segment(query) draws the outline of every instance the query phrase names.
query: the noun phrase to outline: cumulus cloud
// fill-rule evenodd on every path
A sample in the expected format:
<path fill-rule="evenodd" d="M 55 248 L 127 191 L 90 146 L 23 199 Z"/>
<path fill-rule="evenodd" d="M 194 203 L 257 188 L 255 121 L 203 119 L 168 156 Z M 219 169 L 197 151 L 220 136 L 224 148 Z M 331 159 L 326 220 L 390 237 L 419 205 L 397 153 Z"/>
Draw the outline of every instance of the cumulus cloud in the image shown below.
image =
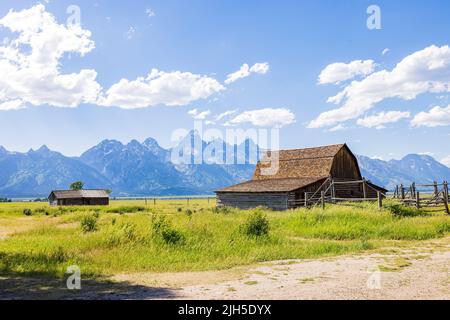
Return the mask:
<path fill-rule="evenodd" d="M 114 106 L 127 109 L 142 108 L 161 104 L 171 106 L 185 105 L 197 100 L 206 98 L 226 88 L 216 80 L 207 76 L 182 71 L 165 72 L 154 69 L 145 77 L 140 77 L 134 80 L 123 79 L 114 84 L 105 92 L 96 80 L 97 72 L 92 69 L 83 69 L 79 71 L 65 74 L 61 73 L 61 60 L 65 55 L 76 54 L 83 56 L 95 49 L 95 43 L 91 39 L 91 32 L 76 25 L 59 24 L 51 13 L 47 12 L 44 5 L 40 4 L 20 11 L 10 10 L 0 21 L 0 28 L 7 28 L 14 36 L 0 43 L 0 110 L 9 110 L 22 108 L 28 105 L 47 105 L 59 107 L 76 107 L 83 103 L 87 103 L 105 106 Z M 255 65 L 253 72 L 263 72 L 263 66 Z"/>
<path fill-rule="evenodd" d="M 420 112 L 413 118 L 411 122 L 412 126 L 418 127 L 420 126 L 431 127 L 446 126 L 450 125 L 450 105 L 445 107 L 436 106 L 432 108 L 427 112 Z"/>
<path fill-rule="evenodd" d="M 247 64 L 243 64 L 238 71 L 235 72 L 228 75 L 226 81 L 225 79 L 225 84 L 230 84 L 242 78 L 249 77 L 252 73 L 263 74 L 267 73 L 269 70 L 269 64 L 267 63 L 256 63 L 251 67 Z"/>
<path fill-rule="evenodd" d="M 390 111 L 386 112 L 381 112 L 371 116 L 367 116 L 363 118 L 358 119 L 357 122 L 358 125 L 363 126 L 369 128 L 383 129 L 385 124 L 390 123 L 394 123 L 402 119 L 410 117 L 410 112 L 404 111 L 406 112 L 396 111 Z"/>
<path fill-rule="evenodd" d="M 162 104 L 170 106 L 178 106 L 185 105 L 197 100 L 207 98 L 214 94 L 226 89 L 218 81 L 210 77 L 186 72 L 175 71 L 173 72 L 163 72 L 153 68 L 146 78 L 140 77 L 135 80 L 122 79 L 107 90 L 106 95 L 99 99 L 99 104 L 106 106 L 115 106 L 127 109 L 143 108 Z"/>
<path fill-rule="evenodd" d="M 433 45 L 422 50 L 416 52 L 406 57 L 400 62 L 396 66 L 392 71 L 384 70 L 373 73 L 361 81 L 354 81 L 335 96 L 328 99 L 328 103 L 343 104 L 338 108 L 324 112 L 315 119 L 309 123 L 308 127 L 312 128 L 316 128 L 335 125 L 341 122 L 359 117 L 372 108 L 378 103 L 388 98 L 399 98 L 405 100 L 411 100 L 416 98 L 420 94 L 429 92 L 434 93 L 450 92 L 450 49 L 448 45 L 440 47 Z"/>
<path fill-rule="evenodd" d="M 243 112 L 227 122 L 227 125 L 236 125 L 240 124 L 249 123 L 255 126 L 266 127 L 282 127 L 291 124 L 295 122 L 295 116 L 289 109 L 283 108 L 263 108 L 265 109 L 260 109 L 248 111 Z"/>
<path fill-rule="evenodd" d="M 390 49 L 389 48 L 385 48 L 382 52 L 382 54 L 383 56 L 390 52 Z"/>
<path fill-rule="evenodd" d="M 188 114 L 193 118 L 196 120 L 205 120 L 211 113 L 211 111 L 209 110 L 204 111 L 200 111 L 197 109 L 193 109 L 189 111 L 188 110 Z"/>
<path fill-rule="evenodd" d="M 62 74 L 59 67 L 60 59 L 66 54 L 75 53 L 83 56 L 95 48 L 94 42 L 90 39 L 91 35 L 90 31 L 83 29 L 78 25 L 66 26 L 62 24 L 58 24 L 53 15 L 47 12 L 44 5 L 40 4 L 21 11 L 10 10 L 0 21 L 0 28 L 7 28 L 17 37 L 4 42 L 0 49 L 0 110 L 8 110 L 20 108 L 27 104 L 36 105 L 46 104 L 58 107 L 75 107 L 82 103 L 94 103 L 102 87 L 96 81 L 96 70 L 86 69 L 67 74 Z"/>
<path fill-rule="evenodd" d="M 319 84 L 326 84 L 333 83 L 337 84 L 343 81 L 348 80 L 360 75 L 366 76 L 373 73 L 376 65 L 373 60 L 356 60 L 349 63 L 334 63 L 329 65 L 324 69 L 320 73 L 318 81 Z"/>

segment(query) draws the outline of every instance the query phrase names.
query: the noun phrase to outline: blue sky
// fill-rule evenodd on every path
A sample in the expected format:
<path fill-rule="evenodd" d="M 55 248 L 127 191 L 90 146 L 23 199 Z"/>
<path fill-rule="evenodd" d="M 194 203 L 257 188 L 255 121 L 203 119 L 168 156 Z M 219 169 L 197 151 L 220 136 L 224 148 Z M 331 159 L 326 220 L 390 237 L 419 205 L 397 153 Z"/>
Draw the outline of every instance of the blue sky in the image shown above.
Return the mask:
<path fill-rule="evenodd" d="M 450 56 L 449 51 L 450 5 L 448 1 L 231 1 L 73 1 L 41 1 L 45 8 L 37 11 L 21 25 L 14 15 L 7 16 L 10 9 L 17 13 L 40 6 L 37 1 L 1 1 L 0 6 L 0 39 L 4 39 L 0 47 L 9 48 L 21 32 L 11 32 L 11 28 L 25 29 L 37 48 L 47 46 L 61 50 L 61 54 L 51 59 L 44 55 L 24 63 L 20 72 L 31 77 L 29 81 L 16 79 L 14 70 L 0 82 L 0 144 L 10 150 L 24 151 L 44 144 L 67 155 L 77 155 L 106 138 L 125 142 L 153 137 L 164 146 L 169 146 L 172 132 L 178 128 L 192 129 L 194 116 L 211 122 L 210 127 L 224 129 L 228 125 L 246 128 L 280 126 L 281 148 L 294 148 L 347 142 L 354 152 L 384 159 L 399 158 L 409 153 L 429 153 L 450 165 L 450 93 Z M 66 12 L 69 5 L 78 5 L 81 15 L 81 31 L 75 35 L 67 28 L 61 29 L 70 15 Z M 365 11 L 374 3 L 381 9 L 381 29 L 369 30 L 366 23 L 370 15 Z M 50 16 L 54 17 L 54 23 L 44 23 L 45 37 L 35 37 L 33 25 Z M 235 81 L 226 81 L 229 75 L 239 70 L 244 64 L 248 65 L 247 73 Z M 57 32 L 74 38 L 75 50 L 69 39 L 64 45 L 55 40 Z M 26 56 L 33 55 L 26 38 L 17 49 Z M 348 92 L 336 105 L 326 101 L 341 91 Z M 70 83 L 63 89 L 48 82 Z M 326 116 L 321 114 L 341 107 L 346 108 Z M 228 111 L 233 112 L 217 121 L 217 116 Z M 16 66 L 15 57 L 7 59 L 12 66 Z M 318 83 L 322 72 L 325 84 Z M 403 66 L 393 71 L 403 59 Z M 42 78 L 36 77 L 40 72 L 47 75 Z M 152 69 L 159 69 L 149 77 Z M 4 51 L 0 59 L 6 59 Z M 182 85 L 187 91 L 179 90 Z"/>

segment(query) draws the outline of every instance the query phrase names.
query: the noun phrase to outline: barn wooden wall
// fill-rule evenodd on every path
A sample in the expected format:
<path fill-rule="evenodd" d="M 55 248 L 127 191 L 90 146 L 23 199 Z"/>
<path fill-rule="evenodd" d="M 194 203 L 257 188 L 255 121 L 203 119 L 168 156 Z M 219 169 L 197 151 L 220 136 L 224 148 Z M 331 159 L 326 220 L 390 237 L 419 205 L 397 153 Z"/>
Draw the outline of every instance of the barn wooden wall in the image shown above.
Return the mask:
<path fill-rule="evenodd" d="M 242 209 L 247 209 L 254 208 L 260 206 L 266 207 L 270 208 L 274 210 L 284 210 L 288 209 L 288 193 L 235 193 L 217 192 L 217 207 L 225 206 L 234 207 Z"/>
<path fill-rule="evenodd" d="M 339 150 L 334 159 L 331 171 L 331 176 L 334 178 L 338 178 L 359 180 L 362 178 L 360 173 L 358 164 L 356 159 L 349 150 L 348 148 L 344 147 Z"/>

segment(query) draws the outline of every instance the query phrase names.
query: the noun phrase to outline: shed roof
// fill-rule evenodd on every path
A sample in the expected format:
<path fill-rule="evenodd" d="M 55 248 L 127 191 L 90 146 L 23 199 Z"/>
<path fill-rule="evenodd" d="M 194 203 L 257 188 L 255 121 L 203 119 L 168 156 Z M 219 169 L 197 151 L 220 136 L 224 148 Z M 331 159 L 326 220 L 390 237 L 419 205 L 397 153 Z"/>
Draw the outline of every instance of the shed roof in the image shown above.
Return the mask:
<path fill-rule="evenodd" d="M 307 186 L 313 183 L 326 179 L 326 177 L 312 177 L 308 178 L 283 179 L 267 180 L 252 180 L 228 187 L 217 191 L 218 192 L 228 192 L 245 193 L 250 192 L 255 193 L 262 192 L 260 193 L 269 192 L 288 192 L 296 190 Z"/>
<path fill-rule="evenodd" d="M 109 197 L 109 193 L 105 190 L 101 189 L 93 189 L 89 190 L 56 190 L 51 192 L 50 197 L 52 193 L 56 200 L 57 199 L 63 199 L 84 198 L 107 198 Z"/>
<path fill-rule="evenodd" d="M 330 176 L 334 158 L 339 151 L 347 145 L 343 144 L 336 144 L 338 145 L 333 145 L 311 148 L 288 150 L 272 151 L 268 151 L 262 161 L 258 163 L 252 180 L 267 180 L 297 178 L 306 178 Z M 278 156 L 279 167 L 275 175 L 262 174 L 262 169 L 270 167 L 272 160 L 275 162 Z"/>

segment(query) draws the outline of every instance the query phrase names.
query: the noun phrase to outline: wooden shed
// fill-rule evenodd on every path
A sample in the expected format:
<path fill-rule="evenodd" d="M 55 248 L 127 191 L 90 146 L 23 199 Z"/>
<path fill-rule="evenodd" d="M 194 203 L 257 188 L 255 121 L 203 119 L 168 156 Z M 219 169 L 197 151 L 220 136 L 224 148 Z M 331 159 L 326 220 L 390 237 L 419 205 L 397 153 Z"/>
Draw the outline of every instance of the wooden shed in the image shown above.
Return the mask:
<path fill-rule="evenodd" d="M 51 192 L 48 198 L 50 205 L 57 206 L 96 205 L 109 205 L 109 194 L 107 190 L 57 190 Z"/>
<path fill-rule="evenodd" d="M 357 160 L 346 144 L 340 144 L 321 147 L 268 152 L 263 160 L 258 163 L 252 180 L 216 191 L 218 206 L 229 206 L 245 209 L 262 206 L 278 210 L 284 210 L 297 207 L 305 203 L 305 197 L 321 195 L 321 191 L 329 192 L 331 196 L 338 198 L 377 198 L 377 192 L 387 193 L 386 189 L 375 185 L 367 181 L 363 180 Z M 274 175 L 263 175 L 262 172 L 265 167 L 271 166 L 269 159 L 278 159 L 278 169 Z M 329 187 L 332 182 L 332 188 Z"/>

